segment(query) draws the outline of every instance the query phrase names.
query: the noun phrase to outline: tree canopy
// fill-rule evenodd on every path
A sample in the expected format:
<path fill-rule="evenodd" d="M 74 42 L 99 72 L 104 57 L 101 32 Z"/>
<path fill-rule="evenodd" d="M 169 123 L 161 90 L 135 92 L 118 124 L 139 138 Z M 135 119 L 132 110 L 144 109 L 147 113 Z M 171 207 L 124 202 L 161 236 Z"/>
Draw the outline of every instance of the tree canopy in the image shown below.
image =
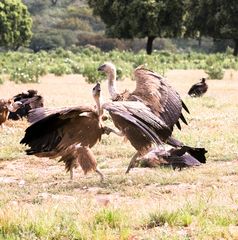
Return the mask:
<path fill-rule="evenodd" d="M 100 16 L 106 25 L 106 35 L 112 37 L 131 39 L 135 37 L 142 38 L 147 37 L 147 45 L 146 49 L 148 54 L 151 54 L 153 41 L 157 37 L 175 37 L 180 36 L 183 28 L 183 21 L 182 21 L 184 14 L 184 0 L 113 0 L 110 1 L 106 0 L 88 0 L 89 6 L 93 8 L 94 14 Z"/>
<path fill-rule="evenodd" d="M 215 39 L 233 39 L 235 44 L 234 51 L 234 55 L 238 55 L 238 17 L 237 15 L 238 11 L 238 7 L 237 0 L 223 1 L 225 0 L 201 0 L 197 1 L 191 0 L 188 3 L 186 22 L 186 35 L 194 37 L 198 36 L 207 36 L 212 37 Z"/>
<path fill-rule="evenodd" d="M 16 49 L 27 44 L 31 38 L 32 36 L 31 28 L 32 26 L 32 21 L 29 13 L 26 6 L 20 1 L 22 0 L 1 0 L 0 5 L 0 46 L 4 46 L 10 48 Z"/>

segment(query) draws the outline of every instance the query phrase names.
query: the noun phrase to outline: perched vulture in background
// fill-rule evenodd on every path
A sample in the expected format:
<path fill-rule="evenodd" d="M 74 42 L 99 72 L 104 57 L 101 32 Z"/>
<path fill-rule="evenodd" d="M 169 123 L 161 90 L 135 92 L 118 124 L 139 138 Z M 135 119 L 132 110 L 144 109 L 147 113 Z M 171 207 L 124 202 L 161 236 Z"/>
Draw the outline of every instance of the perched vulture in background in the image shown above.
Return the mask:
<path fill-rule="evenodd" d="M 7 120 L 9 113 L 17 111 L 17 109 L 19 109 L 22 105 L 22 103 L 18 101 L 15 102 L 11 99 L 5 100 L 7 99 L 0 99 L 0 126 L 3 126 L 3 123 Z"/>
<path fill-rule="evenodd" d="M 66 170 L 71 172 L 70 173 L 71 180 L 73 177 L 73 168 L 81 166 L 85 174 L 90 171 L 93 170 L 97 172 L 103 181 L 103 175 L 97 167 L 96 160 L 91 150 L 91 148 L 100 140 L 103 133 L 109 134 L 112 130 L 106 127 L 103 127 L 101 119 L 102 115 L 102 112 L 100 100 L 100 84 L 97 84 L 93 89 L 93 94 L 96 104 L 96 108 L 92 106 L 88 106 L 68 107 L 52 110 L 42 108 L 38 108 L 31 110 L 28 119 L 33 124 L 25 130 L 25 135 L 20 143 L 28 145 L 30 147 L 26 151 L 27 155 L 35 155 L 39 157 L 47 157 L 52 158 L 61 157 L 59 161 L 64 161 Z"/>
<path fill-rule="evenodd" d="M 179 119 L 181 119 L 186 125 L 187 123 L 182 113 L 182 107 L 189 113 L 188 109 L 181 99 L 179 95 L 167 82 L 163 77 L 156 73 L 141 66 L 135 69 L 134 74 L 134 78 L 136 81 L 136 88 L 132 93 L 125 91 L 120 94 L 117 92 L 116 85 L 116 67 L 111 63 L 106 62 L 97 69 L 103 72 L 107 75 L 108 81 L 108 87 L 113 103 L 105 105 L 110 114 L 115 125 L 129 140 L 137 152 L 132 158 L 126 172 L 128 173 L 135 163 L 137 158 L 152 150 L 152 140 L 147 138 L 142 134 L 138 134 L 136 135 L 134 130 L 121 120 L 116 118 L 115 115 L 119 118 L 120 114 L 113 108 L 113 104 L 118 100 L 121 106 L 123 101 L 126 108 L 127 102 L 130 102 L 130 105 L 134 104 L 134 107 L 137 106 L 137 111 L 133 110 L 135 115 L 140 118 L 145 126 L 151 125 L 150 129 L 154 132 L 160 140 L 160 143 L 167 143 L 175 147 L 181 147 L 185 145 L 171 137 L 174 125 L 181 129 Z M 205 157 L 203 152 L 198 149 L 195 157 L 202 161 Z M 150 112 L 150 119 L 145 118 L 145 111 Z M 131 115 L 130 109 L 127 108 L 128 115 Z"/>
<path fill-rule="evenodd" d="M 14 120 L 18 120 L 24 117 L 27 117 L 28 114 L 31 109 L 39 108 L 44 106 L 43 102 L 43 98 L 42 96 L 37 94 L 37 90 L 31 90 L 31 89 L 29 90 L 21 93 L 14 96 L 13 98 L 14 102 L 19 101 L 23 104 L 22 105 L 16 112 L 11 112 L 8 117 L 8 119 Z"/>
<path fill-rule="evenodd" d="M 201 164 L 206 162 L 205 154 L 207 151 L 203 148 L 193 148 L 185 146 L 180 147 L 176 148 L 172 148 L 168 150 L 160 146 L 160 147 L 151 150 L 151 151 L 137 160 L 140 161 L 140 165 L 144 167 L 148 167 L 167 166 L 171 166 L 174 168 L 172 169 L 178 168 L 180 169 L 186 167 L 200 166 Z M 203 154 L 204 158 L 196 158 L 192 155 L 191 154 L 192 151 L 192 154 L 197 152 L 200 156 L 201 155 Z"/>
<path fill-rule="evenodd" d="M 189 95 L 192 97 L 200 97 L 205 93 L 206 93 L 208 89 L 208 84 L 207 86 L 206 79 L 204 78 L 202 78 L 200 82 L 193 85 L 192 86 L 188 92 L 188 96 Z"/>

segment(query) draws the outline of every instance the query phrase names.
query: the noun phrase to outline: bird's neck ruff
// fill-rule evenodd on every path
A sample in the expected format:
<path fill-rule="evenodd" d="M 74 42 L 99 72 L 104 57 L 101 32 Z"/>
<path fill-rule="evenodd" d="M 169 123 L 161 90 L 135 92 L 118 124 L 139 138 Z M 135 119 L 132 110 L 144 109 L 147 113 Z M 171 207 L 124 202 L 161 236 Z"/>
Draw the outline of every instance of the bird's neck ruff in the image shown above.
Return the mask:
<path fill-rule="evenodd" d="M 118 96 L 118 94 L 116 86 L 116 71 L 114 71 L 116 70 L 112 71 L 109 73 L 108 74 L 108 89 L 110 94 L 112 98 L 112 100 L 115 100 Z"/>

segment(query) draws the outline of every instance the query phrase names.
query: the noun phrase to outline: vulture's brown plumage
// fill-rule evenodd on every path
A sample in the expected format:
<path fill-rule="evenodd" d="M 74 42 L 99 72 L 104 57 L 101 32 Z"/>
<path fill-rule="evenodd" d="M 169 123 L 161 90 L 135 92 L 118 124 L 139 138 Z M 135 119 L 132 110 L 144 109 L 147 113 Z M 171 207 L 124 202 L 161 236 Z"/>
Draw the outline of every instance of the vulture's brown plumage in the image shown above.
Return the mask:
<path fill-rule="evenodd" d="M 159 127 L 155 123 L 152 129 L 156 135 L 160 138 L 161 142 L 166 142 L 171 143 L 174 147 L 175 141 L 171 136 L 175 123 L 180 130 L 181 126 L 179 122 L 180 118 L 186 125 L 187 123 L 182 113 L 182 109 L 185 109 L 189 114 L 189 111 L 177 92 L 168 84 L 165 78 L 156 73 L 141 66 L 135 69 L 134 74 L 134 78 L 136 81 L 136 87 L 133 92 L 125 91 L 121 94 L 117 92 L 116 85 L 116 67 L 111 63 L 106 62 L 97 69 L 107 74 L 108 82 L 108 88 L 113 101 L 127 101 L 134 102 L 134 105 L 139 105 L 139 110 L 136 114 L 140 113 L 140 117 L 144 115 L 144 108 L 149 109 L 154 118 L 154 122 L 159 123 Z M 129 131 L 127 124 L 118 123 L 118 120 L 113 117 L 114 112 L 111 112 L 112 118 L 116 127 L 118 127 L 130 141 L 132 145 L 136 148 L 137 152 L 132 158 L 130 163 L 126 172 L 129 172 L 130 168 L 133 167 L 137 157 L 145 154 L 145 148 L 148 152 L 151 148 L 151 142 L 146 143 L 141 135 L 136 137 L 133 135 L 133 130 Z M 145 125 L 148 125 L 147 119 L 143 119 Z M 141 142 L 141 144 L 135 144 L 135 142 Z"/>
<path fill-rule="evenodd" d="M 208 152 L 203 148 L 193 148 L 185 146 L 183 146 L 175 148 L 171 148 L 167 150 L 163 147 L 159 146 L 159 147 L 153 149 L 145 155 L 138 159 L 138 162 L 139 160 L 141 166 L 146 167 L 170 166 L 174 167 L 173 168 L 173 169 L 178 168 L 180 169 L 184 167 L 190 167 L 199 166 L 203 163 L 205 163 L 205 153 Z M 193 156 L 196 152 L 200 155 L 204 157 L 204 158 L 197 158 Z"/>
<path fill-rule="evenodd" d="M 179 121 L 180 118 L 186 125 L 187 123 L 182 113 L 182 107 L 188 112 L 190 111 L 188 109 L 181 99 L 179 95 L 167 82 L 165 78 L 158 74 L 141 66 L 140 66 L 134 70 L 134 78 L 136 81 L 136 87 L 133 92 L 125 91 L 121 94 L 117 92 L 116 83 L 116 69 L 114 64 L 108 62 L 100 66 L 98 70 L 106 73 L 108 80 L 108 88 L 113 101 L 138 101 L 142 102 L 151 109 L 151 111 L 161 119 L 172 130 L 175 123 L 180 130 L 181 127 Z"/>
<path fill-rule="evenodd" d="M 14 120 L 18 120 L 24 117 L 28 117 L 27 116 L 30 110 L 36 108 L 43 107 L 44 105 L 43 97 L 42 96 L 38 94 L 37 90 L 30 89 L 25 92 L 23 92 L 14 96 L 13 98 L 14 102 L 19 101 L 23 104 L 22 105 L 16 112 L 11 112 L 8 117 L 9 119 Z"/>
<path fill-rule="evenodd" d="M 17 109 L 21 107 L 22 103 L 18 101 L 15 102 L 11 99 L 5 100 L 7 99 L 0 99 L 0 126 L 4 126 L 2 124 L 6 121 L 10 112 L 14 112 L 18 110 Z"/>
<path fill-rule="evenodd" d="M 208 86 L 206 82 L 206 79 L 204 78 L 202 78 L 200 82 L 193 85 L 192 86 L 189 90 L 188 92 L 188 96 L 189 95 L 192 97 L 200 97 L 204 95 L 207 91 L 208 90 Z"/>
<path fill-rule="evenodd" d="M 52 158 L 61 157 L 60 160 L 64 162 L 67 171 L 70 171 L 71 179 L 73 178 L 73 168 L 79 165 L 81 166 L 85 174 L 91 170 L 95 170 L 101 177 L 103 179 L 102 173 L 98 170 L 96 160 L 91 150 L 91 149 L 101 138 L 102 134 L 107 133 L 108 128 L 104 128 L 101 121 L 102 112 L 100 106 L 100 86 L 98 83 L 93 89 L 93 94 L 97 107 L 87 106 L 69 107 L 52 110 L 41 108 L 37 108 L 30 111 L 29 117 L 29 121 L 34 123 L 26 129 L 24 138 L 22 139 L 20 143 L 28 145 L 30 147 L 25 151 L 29 155 L 35 155 L 39 157 L 47 157 Z"/>

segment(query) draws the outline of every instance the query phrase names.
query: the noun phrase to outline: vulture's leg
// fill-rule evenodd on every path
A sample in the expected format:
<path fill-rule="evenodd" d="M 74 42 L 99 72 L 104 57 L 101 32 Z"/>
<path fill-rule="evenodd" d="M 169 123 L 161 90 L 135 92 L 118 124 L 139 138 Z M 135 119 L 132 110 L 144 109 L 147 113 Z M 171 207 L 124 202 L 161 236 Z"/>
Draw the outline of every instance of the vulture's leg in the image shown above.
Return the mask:
<path fill-rule="evenodd" d="M 70 169 L 70 180 L 73 180 L 73 164 L 71 164 Z"/>
<path fill-rule="evenodd" d="M 104 176 L 101 172 L 98 167 L 95 169 L 95 172 L 99 174 L 101 179 L 100 181 L 103 182 L 104 180 Z"/>
<path fill-rule="evenodd" d="M 106 126 L 103 127 L 104 133 L 105 134 L 109 135 L 111 132 L 112 132 L 117 135 L 120 136 L 124 136 L 124 135 L 121 131 L 117 131 L 113 129 Z"/>
<path fill-rule="evenodd" d="M 140 154 L 138 151 L 132 158 L 126 171 L 126 173 L 129 173 L 130 169 L 134 167 L 136 162 L 137 157 L 141 155 Z"/>

